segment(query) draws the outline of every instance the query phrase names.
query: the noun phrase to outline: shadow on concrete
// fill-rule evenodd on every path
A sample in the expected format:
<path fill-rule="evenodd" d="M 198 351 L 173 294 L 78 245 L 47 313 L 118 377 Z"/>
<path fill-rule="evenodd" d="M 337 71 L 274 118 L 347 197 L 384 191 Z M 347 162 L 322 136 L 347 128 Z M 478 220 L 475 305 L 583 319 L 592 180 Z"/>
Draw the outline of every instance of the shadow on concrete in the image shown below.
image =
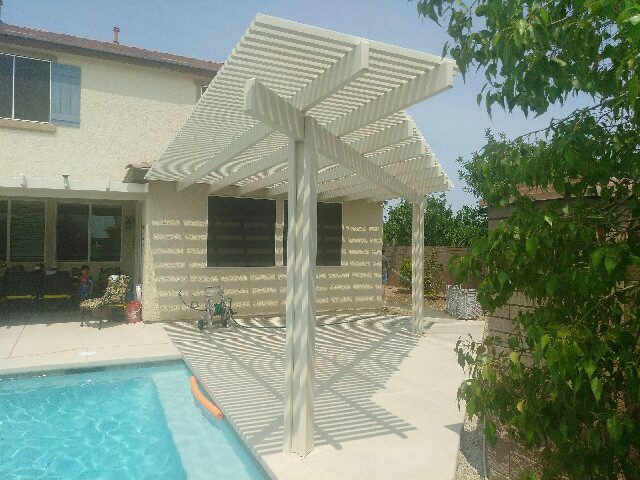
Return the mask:
<path fill-rule="evenodd" d="M 108 309 L 101 309 L 94 314 L 89 311 L 84 311 L 67 301 L 59 300 L 30 300 L 26 301 L 12 301 L 0 306 L 0 328 L 35 325 L 45 325 L 50 326 L 54 324 L 67 323 L 84 323 L 85 327 L 99 329 L 100 317 L 102 317 L 102 330 L 120 324 L 125 320 L 124 315 L 116 315 Z"/>
<path fill-rule="evenodd" d="M 417 344 L 419 338 L 411 334 L 410 320 L 405 317 L 387 315 L 364 319 L 360 316 L 343 314 L 331 316 L 319 315 L 316 334 L 315 446 L 329 445 L 338 450 L 343 442 L 383 435 L 393 435 L 403 438 L 415 427 L 376 404 L 372 398 L 385 387 L 385 383 Z M 166 331 L 209 394 L 221 408 L 242 439 L 259 455 L 282 452 L 285 329 L 249 328 L 237 328 L 233 331 L 203 335 L 190 323 L 174 323 L 165 326 Z M 249 320 L 245 325 L 254 326 L 283 325 L 283 319 L 277 318 L 266 322 L 262 320 Z"/>

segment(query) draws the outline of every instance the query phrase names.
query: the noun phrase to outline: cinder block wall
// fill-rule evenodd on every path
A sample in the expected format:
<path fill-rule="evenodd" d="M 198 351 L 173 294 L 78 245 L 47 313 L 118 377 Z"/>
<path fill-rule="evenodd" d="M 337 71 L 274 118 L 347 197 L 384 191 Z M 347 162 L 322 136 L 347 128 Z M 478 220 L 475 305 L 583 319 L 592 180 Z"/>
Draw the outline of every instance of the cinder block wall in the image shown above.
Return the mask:
<path fill-rule="evenodd" d="M 425 246 L 425 259 L 429 259 L 433 249 L 436 249 L 436 257 L 437 261 L 443 268 L 441 276 L 444 285 L 448 285 L 456 283 L 455 279 L 448 271 L 448 265 L 451 258 L 455 255 L 465 256 L 468 252 L 470 247 L 462 246 Z M 388 285 L 400 286 L 399 276 L 393 270 L 398 271 L 398 268 L 405 258 L 411 258 L 411 246 L 385 246 L 385 254 L 389 260 L 390 270 L 388 280 Z"/>
<path fill-rule="evenodd" d="M 520 474 L 523 470 L 535 468 L 535 459 L 531 452 L 525 450 L 523 446 L 510 437 L 504 427 L 499 426 L 497 431 L 498 441 L 495 448 L 487 445 L 488 474 L 491 480 L 518 480 Z M 486 315 L 485 335 L 494 336 L 500 336 L 506 339 L 513 331 L 513 320 L 517 317 L 518 313 L 526 311 L 534 306 L 532 302 L 519 293 L 515 293 L 507 304 L 490 315 Z M 495 208 L 489 207 L 488 211 L 489 219 L 489 230 L 493 229 L 502 221 L 507 221 L 511 211 L 511 207 Z"/>
<path fill-rule="evenodd" d="M 282 261 L 283 241 L 283 199 L 276 199 L 276 266 L 265 267 L 207 268 L 207 185 L 196 184 L 180 192 L 170 182 L 151 182 L 145 205 L 143 219 L 143 315 L 145 321 L 168 321 L 198 318 L 201 313 L 188 309 L 180 300 L 177 292 L 182 291 L 188 304 L 193 300 L 203 303 L 205 286 L 221 285 L 233 300 L 233 306 L 239 316 L 256 315 L 281 315 L 285 313 L 286 271 Z M 373 203 L 351 202 L 343 204 L 342 252 L 341 266 L 316 267 L 317 312 L 365 310 L 375 310 L 382 307 L 381 270 L 382 226 L 382 207 Z"/>

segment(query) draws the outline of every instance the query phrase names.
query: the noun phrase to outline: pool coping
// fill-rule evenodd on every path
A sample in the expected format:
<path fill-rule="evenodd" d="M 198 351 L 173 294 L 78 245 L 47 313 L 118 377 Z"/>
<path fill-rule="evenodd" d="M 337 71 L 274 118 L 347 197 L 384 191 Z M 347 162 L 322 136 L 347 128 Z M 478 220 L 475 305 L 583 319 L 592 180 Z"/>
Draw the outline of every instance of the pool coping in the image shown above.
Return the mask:
<path fill-rule="evenodd" d="M 121 366 L 126 369 L 128 364 L 134 368 L 138 364 L 142 364 L 165 363 L 182 360 L 181 354 L 169 354 L 169 355 L 129 358 L 99 360 L 93 361 L 86 361 L 45 365 L 34 365 L 18 367 L 0 368 L 0 380 L 9 375 L 35 376 L 47 374 L 58 374 L 63 375 L 67 373 L 78 373 L 79 370 L 98 371 L 102 369 L 106 370 L 110 367 L 114 367 Z"/>
<path fill-rule="evenodd" d="M 113 370 L 124 370 L 142 367 L 148 367 L 183 364 L 188 367 L 181 356 L 170 355 L 165 358 L 156 357 L 140 358 L 129 360 L 110 360 L 100 361 L 90 364 L 86 362 L 71 365 L 71 364 L 50 365 L 49 368 L 38 368 L 38 366 L 20 368 L 14 369 L 17 371 L 0 371 L 0 382 L 4 381 L 31 378 L 37 378 L 47 376 L 59 376 L 79 374 L 99 372 Z"/>

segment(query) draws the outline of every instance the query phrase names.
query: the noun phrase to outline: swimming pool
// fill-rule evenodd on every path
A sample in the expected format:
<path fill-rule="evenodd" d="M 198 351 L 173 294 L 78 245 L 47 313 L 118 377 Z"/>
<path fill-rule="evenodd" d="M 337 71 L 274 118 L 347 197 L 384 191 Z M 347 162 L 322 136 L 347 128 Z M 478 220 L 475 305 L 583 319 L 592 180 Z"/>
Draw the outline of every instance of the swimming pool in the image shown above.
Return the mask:
<path fill-rule="evenodd" d="M 146 367 L 0 381 L 0 479 L 171 479 L 261 479 L 265 478 L 225 420 L 208 420 L 205 412 L 194 402 L 189 385 L 189 370 L 183 364 Z"/>

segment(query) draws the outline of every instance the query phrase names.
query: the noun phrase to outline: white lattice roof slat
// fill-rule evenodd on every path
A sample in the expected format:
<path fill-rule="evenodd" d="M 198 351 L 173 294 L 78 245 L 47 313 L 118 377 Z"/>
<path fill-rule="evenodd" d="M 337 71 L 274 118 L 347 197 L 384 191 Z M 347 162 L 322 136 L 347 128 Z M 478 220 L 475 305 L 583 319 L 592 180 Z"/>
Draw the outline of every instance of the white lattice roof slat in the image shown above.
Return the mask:
<path fill-rule="evenodd" d="M 176 181 L 180 190 L 195 182 L 211 184 L 210 192 L 223 191 L 245 196 L 259 190 L 270 196 L 283 195 L 287 190 L 287 145 L 291 139 L 304 137 L 305 117 L 313 120 L 316 141 L 322 144 L 318 149 L 318 184 L 319 199 L 337 195 L 346 200 L 377 200 L 404 195 L 415 200 L 425 194 L 450 189 L 452 185 L 415 125 L 403 109 L 452 87 L 453 76 L 457 70 L 454 61 L 437 56 L 259 14 L 255 18 L 179 131 L 147 174 L 149 180 Z M 245 111 L 245 85 L 264 90 L 252 98 L 257 102 L 268 102 Z"/>

